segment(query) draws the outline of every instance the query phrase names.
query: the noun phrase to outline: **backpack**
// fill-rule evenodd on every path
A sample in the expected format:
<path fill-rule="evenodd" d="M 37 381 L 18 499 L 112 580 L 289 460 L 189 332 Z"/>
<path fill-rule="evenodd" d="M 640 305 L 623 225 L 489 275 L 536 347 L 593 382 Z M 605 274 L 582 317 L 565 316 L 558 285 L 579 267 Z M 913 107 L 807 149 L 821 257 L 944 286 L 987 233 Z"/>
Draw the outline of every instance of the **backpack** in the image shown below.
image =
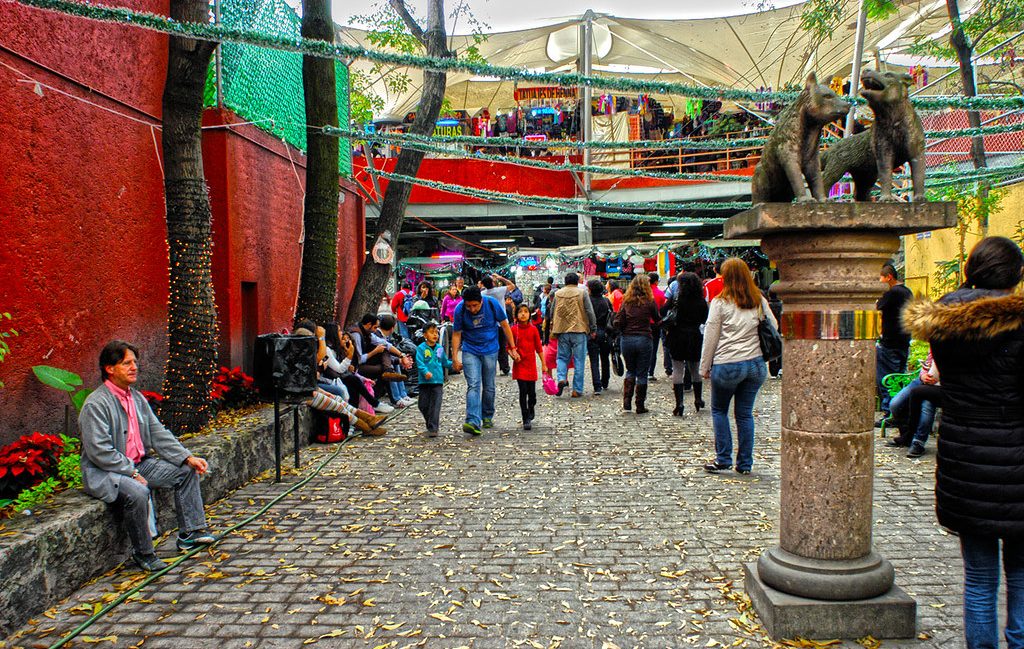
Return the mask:
<path fill-rule="evenodd" d="M 416 300 L 416 295 L 410 292 L 405 296 L 402 307 L 404 313 L 407 317 L 412 311 L 412 307 Z"/>

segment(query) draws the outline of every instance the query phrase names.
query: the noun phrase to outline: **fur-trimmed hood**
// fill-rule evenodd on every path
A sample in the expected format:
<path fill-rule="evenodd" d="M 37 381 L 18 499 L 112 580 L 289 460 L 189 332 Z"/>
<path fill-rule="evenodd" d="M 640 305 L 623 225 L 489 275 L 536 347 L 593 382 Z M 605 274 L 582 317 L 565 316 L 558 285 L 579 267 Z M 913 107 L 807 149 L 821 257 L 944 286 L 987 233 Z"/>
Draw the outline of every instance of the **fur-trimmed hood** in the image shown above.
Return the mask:
<path fill-rule="evenodd" d="M 995 297 L 981 296 L 977 299 L 970 299 L 977 296 L 977 292 L 971 291 L 974 295 L 957 295 L 968 291 L 957 291 L 936 302 L 925 300 L 916 300 L 910 303 L 902 313 L 902 322 L 905 330 L 918 340 L 942 340 L 954 338 L 969 340 L 984 340 L 1024 328 L 1024 295 L 1014 294 Z"/>

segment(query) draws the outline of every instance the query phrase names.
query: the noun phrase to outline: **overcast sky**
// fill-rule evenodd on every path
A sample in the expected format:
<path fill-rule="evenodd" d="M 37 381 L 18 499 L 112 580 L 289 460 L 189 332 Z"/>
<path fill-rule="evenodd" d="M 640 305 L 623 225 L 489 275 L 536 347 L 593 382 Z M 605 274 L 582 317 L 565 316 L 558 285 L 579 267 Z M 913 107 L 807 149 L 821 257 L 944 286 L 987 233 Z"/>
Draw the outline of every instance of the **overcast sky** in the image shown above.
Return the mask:
<path fill-rule="evenodd" d="M 621 17 L 653 19 L 698 18 L 744 14 L 756 11 L 757 0 L 644 0 L 640 2 L 625 0 L 562 0 L 555 2 L 548 0 L 468 0 L 473 13 L 480 20 L 488 24 L 491 31 L 504 31 L 532 27 L 553 22 L 557 19 L 580 16 L 588 9 Z M 335 22 L 342 25 L 360 26 L 352 22 L 352 16 L 371 13 L 378 0 L 334 0 L 333 9 Z M 427 3 L 423 0 L 407 0 L 417 16 L 425 16 Z M 779 7 L 795 4 L 800 0 L 774 0 L 773 5 Z M 464 23 L 455 26 L 458 32 L 467 31 Z M 454 5 L 454 0 L 447 0 L 446 9 Z M 296 4 L 298 0 L 289 0 L 289 4 Z"/>

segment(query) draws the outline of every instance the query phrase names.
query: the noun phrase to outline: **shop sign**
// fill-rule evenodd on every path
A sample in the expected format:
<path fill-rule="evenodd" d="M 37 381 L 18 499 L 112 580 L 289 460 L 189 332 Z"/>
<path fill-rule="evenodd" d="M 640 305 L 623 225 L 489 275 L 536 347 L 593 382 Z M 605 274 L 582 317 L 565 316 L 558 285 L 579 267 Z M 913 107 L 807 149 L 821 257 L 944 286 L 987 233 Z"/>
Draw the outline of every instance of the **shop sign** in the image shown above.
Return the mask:
<path fill-rule="evenodd" d="M 578 98 L 578 91 L 576 87 L 545 86 L 541 87 L 517 88 L 514 91 L 514 97 L 515 101 L 570 99 Z"/>
<path fill-rule="evenodd" d="M 434 136 L 442 136 L 446 137 L 459 136 L 463 135 L 462 123 L 459 120 L 446 118 L 439 120 L 435 123 Z"/>

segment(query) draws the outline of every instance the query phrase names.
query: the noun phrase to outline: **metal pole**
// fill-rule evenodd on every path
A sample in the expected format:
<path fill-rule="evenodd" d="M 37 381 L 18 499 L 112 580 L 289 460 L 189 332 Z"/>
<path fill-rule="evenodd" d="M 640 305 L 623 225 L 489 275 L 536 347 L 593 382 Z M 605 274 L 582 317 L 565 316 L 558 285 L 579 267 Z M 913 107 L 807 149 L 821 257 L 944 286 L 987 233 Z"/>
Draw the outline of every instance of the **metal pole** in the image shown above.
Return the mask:
<path fill-rule="evenodd" d="M 578 66 L 581 74 L 589 77 L 592 73 L 593 12 L 588 9 L 580 26 L 579 39 L 579 62 Z M 586 143 L 592 141 L 592 88 L 588 85 L 584 85 L 581 89 L 580 110 L 581 132 L 581 142 Z M 593 228 L 592 217 L 588 215 L 578 214 L 578 245 L 593 245 Z M 592 180 L 590 172 L 583 172 L 584 197 L 589 200 Z M 592 157 L 591 149 L 583 148 L 583 165 L 590 165 Z"/>
<path fill-rule="evenodd" d="M 856 32 L 855 50 L 852 62 L 849 97 L 856 97 L 859 84 L 863 54 L 866 28 L 867 10 L 864 0 L 860 0 Z M 856 105 L 853 105 L 848 113 L 845 128 L 844 137 L 849 137 L 853 135 L 856 112 Z"/>
<path fill-rule="evenodd" d="M 218 108 L 222 108 L 224 103 L 223 88 L 222 77 L 223 79 L 222 52 L 222 45 L 218 44 L 215 50 L 215 83 L 217 104 Z M 221 24 L 221 11 L 220 0 L 214 0 L 213 6 L 215 25 Z"/>
<path fill-rule="evenodd" d="M 275 463 L 276 473 L 275 482 L 281 482 L 281 465 L 282 457 L 281 440 L 280 417 L 280 398 L 279 391 L 275 385 L 274 404 L 274 441 Z"/>

